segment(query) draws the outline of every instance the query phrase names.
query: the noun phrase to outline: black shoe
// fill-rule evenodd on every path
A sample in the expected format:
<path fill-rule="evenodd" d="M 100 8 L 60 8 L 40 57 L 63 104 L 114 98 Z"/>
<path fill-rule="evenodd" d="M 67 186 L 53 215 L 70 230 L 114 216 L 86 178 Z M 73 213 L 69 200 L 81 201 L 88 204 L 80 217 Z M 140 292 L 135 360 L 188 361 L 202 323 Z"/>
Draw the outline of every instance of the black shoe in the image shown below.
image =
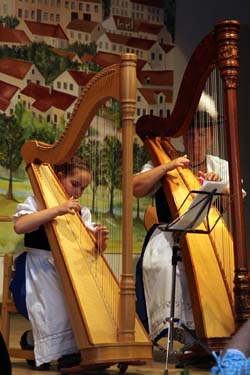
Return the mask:
<path fill-rule="evenodd" d="M 209 369 L 215 364 L 215 360 L 214 356 L 210 353 L 209 349 L 207 349 L 197 343 L 194 342 L 187 345 L 183 345 L 185 346 L 179 350 L 181 351 L 175 355 L 177 360 L 176 364 L 176 368 L 193 367 L 195 367 L 203 369 Z"/>
<path fill-rule="evenodd" d="M 68 368 L 80 365 L 81 357 L 80 353 L 73 353 L 68 355 L 63 355 L 62 357 L 58 359 L 57 364 L 57 369 L 59 370 L 63 368 Z"/>
<path fill-rule="evenodd" d="M 34 345 L 29 343 L 28 342 L 28 335 L 31 334 L 31 331 L 27 331 L 29 330 L 25 331 L 22 335 L 20 339 L 20 345 L 22 349 L 27 350 L 34 350 Z"/>
<path fill-rule="evenodd" d="M 29 335 L 31 331 L 25 331 L 22 335 L 20 339 L 20 345 L 23 350 L 29 350 L 33 351 L 34 350 L 34 346 L 35 345 L 28 343 L 28 335 Z M 44 363 L 39 366 L 36 366 L 35 360 L 33 360 L 27 359 L 26 361 L 29 366 L 33 369 L 39 371 L 48 371 L 50 368 L 50 363 Z"/>

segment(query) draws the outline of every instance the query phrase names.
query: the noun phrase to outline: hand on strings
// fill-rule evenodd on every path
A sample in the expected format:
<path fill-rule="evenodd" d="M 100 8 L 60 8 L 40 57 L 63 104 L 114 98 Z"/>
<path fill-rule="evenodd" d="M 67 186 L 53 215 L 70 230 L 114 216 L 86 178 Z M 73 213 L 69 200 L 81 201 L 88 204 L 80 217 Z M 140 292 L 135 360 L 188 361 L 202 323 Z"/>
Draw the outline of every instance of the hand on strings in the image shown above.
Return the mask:
<path fill-rule="evenodd" d="M 214 172 L 207 172 L 207 173 L 200 170 L 199 170 L 197 174 L 198 178 L 200 178 L 204 180 L 211 181 L 216 181 L 214 182 L 221 181 L 221 178 Z"/>
<path fill-rule="evenodd" d="M 109 232 L 106 226 L 103 226 L 103 225 L 99 223 L 95 223 L 94 226 L 95 229 L 91 231 L 93 234 L 97 242 L 97 246 L 100 253 L 102 253 L 105 251 L 107 244 L 108 243 L 106 243 L 109 237 Z"/>
<path fill-rule="evenodd" d="M 74 214 L 77 212 L 80 212 L 81 208 L 80 203 L 79 205 L 79 200 L 75 199 L 72 196 L 70 199 L 62 203 L 58 206 L 58 216 L 65 215 L 63 214 L 68 214 L 68 213 L 73 215 Z"/>
<path fill-rule="evenodd" d="M 187 157 L 187 155 L 183 155 L 185 156 L 177 157 L 177 158 L 172 160 L 172 161 L 168 163 L 168 171 L 170 171 L 178 167 L 180 167 L 185 168 L 189 166 L 190 162 L 190 161 Z"/>

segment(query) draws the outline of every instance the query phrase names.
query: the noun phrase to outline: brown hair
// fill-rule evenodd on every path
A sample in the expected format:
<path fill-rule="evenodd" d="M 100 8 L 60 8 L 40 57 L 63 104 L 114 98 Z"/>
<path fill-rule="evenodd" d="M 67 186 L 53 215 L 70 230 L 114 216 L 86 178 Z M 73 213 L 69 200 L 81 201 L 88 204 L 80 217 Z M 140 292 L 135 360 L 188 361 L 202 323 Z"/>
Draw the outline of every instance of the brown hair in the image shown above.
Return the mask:
<path fill-rule="evenodd" d="M 75 155 L 69 162 L 64 163 L 60 165 L 54 165 L 53 167 L 56 174 L 58 174 L 58 172 L 62 172 L 65 175 L 71 175 L 73 174 L 75 169 L 78 168 L 86 171 L 90 173 L 90 170 L 85 160 L 79 156 Z"/>

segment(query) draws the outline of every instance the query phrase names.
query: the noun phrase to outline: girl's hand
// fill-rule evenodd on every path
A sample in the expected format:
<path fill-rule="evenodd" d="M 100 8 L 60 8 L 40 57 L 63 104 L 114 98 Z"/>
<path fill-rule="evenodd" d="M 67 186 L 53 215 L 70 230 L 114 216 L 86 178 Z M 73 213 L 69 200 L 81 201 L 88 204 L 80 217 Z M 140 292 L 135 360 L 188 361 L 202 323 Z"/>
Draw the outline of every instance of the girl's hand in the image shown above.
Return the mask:
<path fill-rule="evenodd" d="M 64 202 L 59 205 L 58 206 L 58 216 L 65 215 L 63 214 L 68 214 L 68 213 L 73 215 L 74 214 L 81 211 L 81 207 L 78 200 L 71 197 L 70 199 Z"/>
<path fill-rule="evenodd" d="M 94 225 L 95 229 L 90 231 L 92 232 L 92 233 L 96 239 L 99 252 L 99 253 L 103 253 L 106 248 L 107 245 L 106 242 L 108 240 L 109 236 L 109 232 L 106 226 L 104 226 L 99 223 L 95 223 Z"/>

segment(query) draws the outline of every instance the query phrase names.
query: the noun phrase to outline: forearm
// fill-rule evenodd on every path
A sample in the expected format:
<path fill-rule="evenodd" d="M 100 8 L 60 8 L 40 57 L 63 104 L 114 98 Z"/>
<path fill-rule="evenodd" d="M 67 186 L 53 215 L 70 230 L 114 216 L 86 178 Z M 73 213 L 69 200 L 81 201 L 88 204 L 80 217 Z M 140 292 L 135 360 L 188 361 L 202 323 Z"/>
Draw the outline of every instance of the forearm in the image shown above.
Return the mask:
<path fill-rule="evenodd" d="M 16 221 L 14 225 L 14 229 L 17 234 L 22 234 L 31 232 L 36 229 L 40 226 L 54 219 L 59 214 L 59 210 L 57 206 L 55 207 L 49 208 L 41 211 L 35 212 L 31 214 L 27 214 L 19 217 Z"/>
<path fill-rule="evenodd" d="M 169 169 L 169 163 L 165 163 L 165 164 L 160 165 L 148 171 L 139 173 L 133 177 L 133 193 L 135 197 L 140 198 L 145 196 L 149 194 L 153 191 L 155 186 L 160 179 L 164 176 Z"/>

